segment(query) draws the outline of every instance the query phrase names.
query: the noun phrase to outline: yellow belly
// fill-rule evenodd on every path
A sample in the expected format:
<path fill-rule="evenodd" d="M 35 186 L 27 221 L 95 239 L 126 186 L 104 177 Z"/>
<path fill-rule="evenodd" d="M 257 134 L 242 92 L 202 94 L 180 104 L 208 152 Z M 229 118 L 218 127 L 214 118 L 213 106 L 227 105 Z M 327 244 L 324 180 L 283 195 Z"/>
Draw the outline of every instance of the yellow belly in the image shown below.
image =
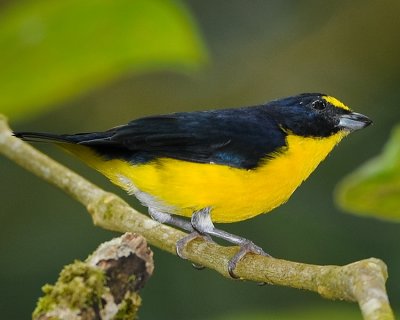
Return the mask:
<path fill-rule="evenodd" d="M 129 192 L 135 193 L 144 204 L 150 206 L 154 205 L 170 213 L 190 217 L 194 211 L 207 207 L 212 207 L 211 215 L 213 222 L 233 222 L 247 219 L 259 214 L 268 212 L 287 201 L 296 188 L 304 181 L 340 140 L 345 136 L 342 132 L 327 138 L 307 138 L 291 135 L 287 137 L 287 149 L 272 160 L 267 160 L 256 169 L 248 170 L 228 167 L 224 165 L 195 163 L 167 158 L 161 158 L 145 164 L 135 165 L 119 160 L 99 161 L 99 158 L 82 154 L 82 151 L 70 149 L 90 165 L 104 174 L 114 183 L 120 186 Z"/>

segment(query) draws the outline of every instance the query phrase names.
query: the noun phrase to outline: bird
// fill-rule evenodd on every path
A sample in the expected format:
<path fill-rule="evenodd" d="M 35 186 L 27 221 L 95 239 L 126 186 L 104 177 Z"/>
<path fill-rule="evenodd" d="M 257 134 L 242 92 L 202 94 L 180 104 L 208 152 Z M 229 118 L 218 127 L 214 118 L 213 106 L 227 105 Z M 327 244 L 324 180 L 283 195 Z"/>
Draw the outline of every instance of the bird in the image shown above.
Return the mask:
<path fill-rule="evenodd" d="M 15 136 L 28 141 L 51 142 L 70 152 L 107 177 L 113 183 L 135 196 L 148 210 L 150 216 L 158 222 L 173 225 L 190 233 L 176 243 L 176 250 L 179 256 L 184 258 L 183 250 L 190 241 L 201 236 L 209 240 L 215 237 L 239 246 L 239 250 L 228 263 L 228 272 L 233 278 L 237 277 L 234 270 L 243 257 L 250 253 L 269 256 L 263 249 L 247 239 L 215 227 L 214 223 L 232 223 L 252 218 L 270 211 L 286 202 L 303 181 L 308 177 L 342 139 L 350 133 L 368 126 L 373 123 L 367 116 L 354 112 L 346 105 L 332 96 L 319 93 L 303 93 L 252 106 L 201 111 L 181 112 L 143 117 L 105 131 L 70 134 L 60 134 L 37 132 L 14 132 Z"/>

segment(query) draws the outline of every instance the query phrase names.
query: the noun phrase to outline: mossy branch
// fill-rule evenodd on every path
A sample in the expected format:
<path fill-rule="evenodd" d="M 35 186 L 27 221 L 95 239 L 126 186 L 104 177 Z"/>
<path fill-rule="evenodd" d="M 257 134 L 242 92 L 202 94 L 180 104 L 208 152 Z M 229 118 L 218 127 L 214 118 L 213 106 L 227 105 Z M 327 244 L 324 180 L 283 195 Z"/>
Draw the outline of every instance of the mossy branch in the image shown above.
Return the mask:
<path fill-rule="evenodd" d="M 60 319 L 74 319 L 78 320 L 101 319 L 137 319 L 137 313 L 141 303 L 141 299 L 138 293 L 152 273 L 154 268 L 152 251 L 148 248 L 146 241 L 142 236 L 125 233 L 124 235 L 104 243 L 84 261 L 77 261 L 64 267 L 55 285 L 45 285 L 42 289 L 45 295 L 39 299 L 35 310 L 32 316 L 33 320 Z"/>
<path fill-rule="evenodd" d="M 239 263 L 235 272 L 241 279 L 314 291 L 326 298 L 358 302 L 364 318 L 369 320 L 376 319 L 394 319 L 385 288 L 385 282 L 388 276 L 386 266 L 381 260 L 373 258 L 359 261 L 343 266 L 322 266 L 299 263 L 268 257 L 249 254 Z M 127 203 L 117 196 L 101 189 L 38 151 L 26 143 L 14 137 L 8 127 L 4 116 L 0 121 L 0 152 L 29 171 L 65 191 L 86 207 L 96 225 L 114 231 L 139 233 L 145 237 L 149 243 L 163 250 L 175 254 L 175 243 L 187 234 L 154 221 L 130 207 Z M 214 270 L 229 278 L 227 271 L 227 264 L 230 259 L 237 251 L 238 247 L 224 247 L 214 243 L 203 241 L 199 239 L 191 242 L 186 248 L 184 254 L 192 262 Z"/>

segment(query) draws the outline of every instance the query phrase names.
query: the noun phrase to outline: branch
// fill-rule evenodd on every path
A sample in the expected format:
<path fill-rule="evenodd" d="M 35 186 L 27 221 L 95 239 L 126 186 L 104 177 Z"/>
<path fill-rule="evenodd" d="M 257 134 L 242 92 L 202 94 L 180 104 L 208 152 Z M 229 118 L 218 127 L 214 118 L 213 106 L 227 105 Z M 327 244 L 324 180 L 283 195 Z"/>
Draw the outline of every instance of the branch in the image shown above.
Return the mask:
<path fill-rule="evenodd" d="M 343 266 L 322 266 L 298 263 L 264 256 L 249 254 L 238 265 L 235 272 L 241 279 L 314 291 L 326 298 L 358 302 L 365 319 L 394 319 L 385 288 L 385 282 L 388 276 L 386 266 L 381 260 L 373 258 L 359 261 Z M 0 152 L 21 166 L 45 180 L 63 190 L 86 207 L 96 225 L 111 230 L 123 232 L 129 231 L 143 235 L 149 243 L 174 255 L 176 242 L 187 234 L 153 220 L 131 208 L 127 203 L 117 196 L 101 189 L 38 151 L 25 142 L 13 137 L 3 117 L 0 121 Z M 197 239 L 188 244 L 184 251 L 184 255 L 192 262 L 214 270 L 228 278 L 227 264 L 230 259 L 237 251 L 238 247 L 224 247 L 217 244 Z"/>
<path fill-rule="evenodd" d="M 153 264 L 152 253 L 148 247 L 146 241 L 142 236 L 126 233 L 120 237 L 104 243 L 84 262 L 78 261 L 64 267 L 55 285 L 45 285 L 42 290 L 46 294 L 39 300 L 32 317 L 34 320 L 63 319 L 89 320 L 94 319 L 137 319 L 137 311 L 141 304 L 141 299 L 138 293 L 152 273 L 154 265 Z"/>

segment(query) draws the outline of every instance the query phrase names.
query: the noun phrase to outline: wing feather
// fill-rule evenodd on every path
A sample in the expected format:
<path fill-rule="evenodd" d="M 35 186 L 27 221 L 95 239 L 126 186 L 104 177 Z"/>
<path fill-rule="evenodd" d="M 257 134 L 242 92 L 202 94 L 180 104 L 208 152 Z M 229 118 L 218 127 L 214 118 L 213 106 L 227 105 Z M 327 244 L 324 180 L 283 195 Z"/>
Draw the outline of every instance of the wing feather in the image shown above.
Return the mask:
<path fill-rule="evenodd" d="M 96 136 L 91 135 L 91 139 L 83 139 L 78 143 L 93 147 L 99 154 L 109 158 L 123 157 L 127 160 L 136 163 L 147 162 L 161 157 L 165 157 L 201 163 L 214 163 L 249 169 L 256 167 L 260 160 L 276 152 L 285 145 L 285 134 L 277 124 L 262 109 L 255 107 L 246 108 L 171 114 L 163 116 L 148 117 L 134 120 L 123 126 L 116 127 Z"/>

